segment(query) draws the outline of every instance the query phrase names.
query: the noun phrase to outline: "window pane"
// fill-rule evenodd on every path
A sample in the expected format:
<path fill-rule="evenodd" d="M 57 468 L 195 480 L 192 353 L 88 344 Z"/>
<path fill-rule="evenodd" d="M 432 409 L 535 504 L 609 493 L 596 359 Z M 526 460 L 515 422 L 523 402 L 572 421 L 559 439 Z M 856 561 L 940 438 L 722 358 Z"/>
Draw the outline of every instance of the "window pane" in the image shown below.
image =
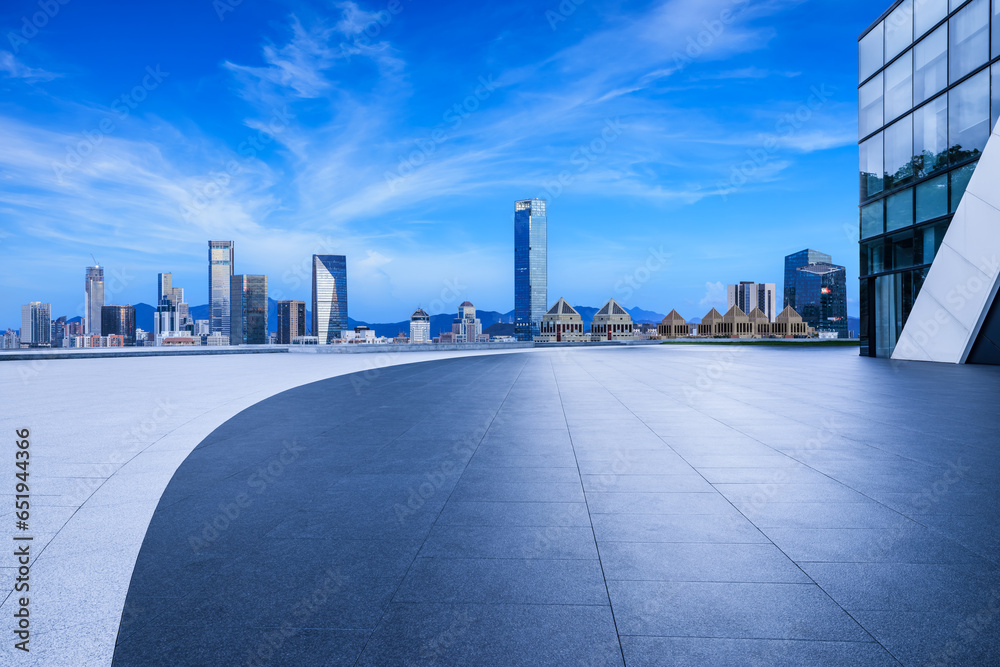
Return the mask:
<path fill-rule="evenodd" d="M 911 231 L 906 233 L 897 235 L 890 237 L 889 243 L 892 249 L 892 255 L 893 269 L 908 268 L 914 266 L 914 237 Z"/>
<path fill-rule="evenodd" d="M 989 71 L 984 71 L 949 91 L 949 153 L 952 164 L 978 156 L 985 146 L 990 134 L 989 122 L 990 114 Z"/>
<path fill-rule="evenodd" d="M 950 67 L 951 83 L 956 81 L 989 60 L 989 0 L 975 0 L 949 20 L 951 44 L 950 51 Z"/>
<path fill-rule="evenodd" d="M 883 134 L 879 133 L 860 145 L 860 163 L 861 191 L 862 199 L 866 199 L 883 191 Z"/>
<path fill-rule="evenodd" d="M 916 222 L 918 223 L 948 214 L 948 175 L 944 175 L 918 185 L 916 189 Z"/>
<path fill-rule="evenodd" d="M 863 81 L 880 69 L 884 63 L 883 34 L 883 23 L 880 23 L 859 42 L 859 73 L 860 77 L 859 81 Z"/>
<path fill-rule="evenodd" d="M 891 120 L 896 118 L 912 109 L 912 52 L 907 52 L 885 70 L 885 120 Z"/>
<path fill-rule="evenodd" d="M 919 38 L 935 25 L 945 18 L 948 13 L 948 0 L 915 0 L 914 5 L 914 27 L 915 37 Z"/>
<path fill-rule="evenodd" d="M 862 263 L 863 261 L 862 271 L 863 275 L 868 275 L 885 271 L 883 259 L 884 247 L 884 242 L 880 240 L 862 245 Z"/>
<path fill-rule="evenodd" d="M 859 105 L 860 109 L 859 120 L 859 137 L 864 137 L 878 130 L 883 124 L 883 76 L 880 74 L 867 84 L 861 87 L 859 94 Z"/>
<path fill-rule="evenodd" d="M 948 223 L 941 223 L 917 230 L 917 244 L 919 248 L 918 256 L 914 258 L 916 264 L 927 264 L 932 263 L 943 241 L 948 227 Z"/>
<path fill-rule="evenodd" d="M 972 163 L 963 167 L 953 171 L 949 175 L 951 180 L 950 197 L 950 208 L 952 212 L 956 211 L 959 205 L 974 171 L 977 163 Z"/>
<path fill-rule="evenodd" d="M 919 43 L 914 50 L 914 103 L 919 103 L 931 97 L 945 87 L 947 83 L 947 50 L 948 46 L 947 25 L 940 27 Z"/>
<path fill-rule="evenodd" d="M 991 131 L 996 129 L 997 124 L 1000 117 L 1000 63 L 992 65 L 991 108 L 991 120 L 990 125 Z M 996 17 L 996 21 L 1000 22 L 1000 17 Z M 999 4 L 1000 0 L 996 0 Z"/>
<path fill-rule="evenodd" d="M 886 60 L 893 58 L 912 44 L 913 30 L 913 7 L 912 0 L 904 0 L 889 16 L 885 23 L 885 52 Z"/>
<path fill-rule="evenodd" d="M 884 199 L 861 208 L 861 238 L 869 238 L 884 233 Z"/>
<path fill-rule="evenodd" d="M 913 190 L 907 190 L 903 192 L 895 194 L 887 198 L 886 217 L 886 231 L 893 231 L 913 224 Z"/>
<path fill-rule="evenodd" d="M 885 166 L 886 182 L 885 187 L 892 187 L 908 181 L 913 175 L 912 161 L 913 157 L 913 132 L 912 115 L 902 119 L 885 130 Z"/>
<path fill-rule="evenodd" d="M 992 57 L 997 57 L 1000 53 L 1000 0 L 993 0 L 993 8 L 992 12 L 993 16 L 992 21 L 992 51 Z"/>
<path fill-rule="evenodd" d="M 941 95 L 914 112 L 914 152 L 917 162 L 916 168 L 920 176 L 929 175 L 947 166 L 948 126 L 948 95 Z"/>

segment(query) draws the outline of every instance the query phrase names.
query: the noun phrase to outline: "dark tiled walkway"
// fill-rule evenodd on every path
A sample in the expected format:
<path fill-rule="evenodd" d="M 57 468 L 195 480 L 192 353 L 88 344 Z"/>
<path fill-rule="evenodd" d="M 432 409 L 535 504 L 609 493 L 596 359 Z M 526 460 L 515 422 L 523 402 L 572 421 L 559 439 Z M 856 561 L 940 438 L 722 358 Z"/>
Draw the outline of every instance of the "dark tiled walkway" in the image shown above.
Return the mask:
<path fill-rule="evenodd" d="M 217 429 L 182 465 L 161 500 L 140 553 L 123 620 L 114 664 L 365 664 L 804 665 L 987 664 L 1000 662 L 999 414 L 1000 374 L 995 369 L 893 364 L 857 358 L 850 350 L 659 348 L 560 350 L 419 364 L 315 383 L 264 401 Z"/>

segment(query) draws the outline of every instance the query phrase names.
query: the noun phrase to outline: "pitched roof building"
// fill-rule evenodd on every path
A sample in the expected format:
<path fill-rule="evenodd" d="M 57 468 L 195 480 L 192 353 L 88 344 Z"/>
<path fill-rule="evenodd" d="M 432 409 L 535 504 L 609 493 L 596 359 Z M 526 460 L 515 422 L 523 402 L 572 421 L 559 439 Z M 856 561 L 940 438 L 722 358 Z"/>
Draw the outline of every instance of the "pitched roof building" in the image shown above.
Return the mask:
<path fill-rule="evenodd" d="M 633 322 L 630 314 L 612 298 L 603 306 L 593 318 L 591 328 L 591 338 L 596 341 L 611 340 L 629 340 L 633 338 Z"/>
<path fill-rule="evenodd" d="M 552 308 L 543 316 L 540 326 L 540 333 L 534 338 L 536 342 L 550 343 L 555 342 L 582 342 L 591 339 L 584 332 L 584 327 L 582 317 L 565 299 L 560 298 Z"/>

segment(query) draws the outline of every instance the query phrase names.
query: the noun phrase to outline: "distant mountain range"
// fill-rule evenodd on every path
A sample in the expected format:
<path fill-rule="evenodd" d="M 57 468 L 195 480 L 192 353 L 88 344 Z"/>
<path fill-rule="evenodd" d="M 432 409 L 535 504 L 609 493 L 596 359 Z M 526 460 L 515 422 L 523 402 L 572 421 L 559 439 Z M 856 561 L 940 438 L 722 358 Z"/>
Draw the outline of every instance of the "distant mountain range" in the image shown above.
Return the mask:
<path fill-rule="evenodd" d="M 408 335 L 409 331 L 409 320 L 392 323 L 372 323 L 348 318 L 348 323 L 351 328 L 358 326 L 367 326 L 373 330 L 377 336 L 394 337 L 401 332 Z M 155 308 L 149 304 L 139 303 L 134 305 L 136 312 L 136 326 L 148 332 L 153 331 L 153 324 Z M 513 322 L 514 310 L 503 313 L 492 311 L 476 311 L 484 330 L 495 324 Z M 444 331 L 451 331 L 452 321 L 458 313 L 444 313 L 431 316 L 431 336 L 437 336 Z M 659 323 L 666 315 L 636 307 L 626 309 L 637 323 Z M 277 324 L 277 301 L 269 298 L 269 309 L 268 320 L 270 332 L 276 332 Z M 599 307 L 574 306 L 581 315 L 587 329 Z M 190 306 L 191 318 L 205 320 L 209 319 L 209 305 Z M 848 329 L 855 332 L 856 337 L 860 329 L 860 319 L 855 317 L 848 317 Z M 491 330 L 491 335 L 511 335 L 497 332 L 506 331 L 506 327 Z M 311 320 L 311 311 L 307 311 L 307 329 Z M 698 323 L 701 318 L 692 318 L 691 322 Z M 79 321 L 81 317 L 73 317 L 69 321 Z"/>

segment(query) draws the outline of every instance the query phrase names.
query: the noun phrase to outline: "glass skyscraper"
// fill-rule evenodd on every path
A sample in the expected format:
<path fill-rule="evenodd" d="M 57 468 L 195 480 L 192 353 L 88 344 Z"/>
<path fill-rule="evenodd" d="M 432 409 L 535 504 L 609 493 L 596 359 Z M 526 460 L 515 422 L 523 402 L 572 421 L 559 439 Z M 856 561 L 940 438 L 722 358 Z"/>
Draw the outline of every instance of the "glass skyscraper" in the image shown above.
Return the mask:
<path fill-rule="evenodd" d="M 283 300 L 277 302 L 277 344 L 291 344 L 295 338 L 306 336 L 306 302 L 295 300 Z"/>
<path fill-rule="evenodd" d="M 136 312 L 134 307 L 130 305 L 122 306 L 113 305 L 102 307 L 101 336 L 118 335 L 123 336 L 125 346 L 135 346 L 136 340 Z"/>
<path fill-rule="evenodd" d="M 529 199 L 515 202 L 514 231 L 514 311 L 515 336 L 519 340 L 529 341 L 539 334 L 542 319 L 547 311 L 547 232 L 546 199 Z"/>
<path fill-rule="evenodd" d="M 264 345 L 268 343 L 268 280 L 266 275 L 233 275 L 231 283 L 231 322 L 230 345 Z"/>
<path fill-rule="evenodd" d="M 348 328 L 347 274 L 346 255 L 313 255 L 312 288 L 312 335 L 317 336 L 319 344 L 329 344 L 339 339 L 342 332 Z"/>
<path fill-rule="evenodd" d="M 847 317 L 847 291 L 846 268 L 832 263 L 831 255 L 808 249 L 785 257 L 784 294 L 784 306 L 793 308 L 809 326 L 815 328 L 817 332 L 835 332 L 840 339 L 849 337 Z"/>
<path fill-rule="evenodd" d="M 92 267 L 87 267 L 86 272 L 85 284 L 84 329 L 84 334 L 101 334 L 102 319 L 101 310 L 105 303 L 104 286 L 104 269 L 97 265 Z"/>
<path fill-rule="evenodd" d="M 1000 113 L 1000 0 L 898 0 L 859 39 L 860 254 L 861 352 L 865 356 L 892 357 L 915 305 L 941 249 Z M 945 289 L 935 298 L 928 296 L 927 310 L 907 341 L 908 358 L 934 359 L 933 350 L 945 344 L 945 337 L 933 332 L 951 324 Z M 982 320 L 956 323 L 956 334 L 969 339 L 961 361 L 965 361 Z M 940 271 L 942 283 L 953 279 L 945 274 L 953 265 Z M 919 336 L 937 339 L 917 342 Z"/>
<path fill-rule="evenodd" d="M 220 334 L 227 338 L 231 338 L 231 286 L 234 264 L 234 250 L 232 241 L 209 241 L 209 330 L 211 334 Z"/>
<path fill-rule="evenodd" d="M 22 306 L 22 319 L 20 333 L 20 342 L 31 347 L 46 346 L 51 346 L 51 303 L 32 302 Z"/>

